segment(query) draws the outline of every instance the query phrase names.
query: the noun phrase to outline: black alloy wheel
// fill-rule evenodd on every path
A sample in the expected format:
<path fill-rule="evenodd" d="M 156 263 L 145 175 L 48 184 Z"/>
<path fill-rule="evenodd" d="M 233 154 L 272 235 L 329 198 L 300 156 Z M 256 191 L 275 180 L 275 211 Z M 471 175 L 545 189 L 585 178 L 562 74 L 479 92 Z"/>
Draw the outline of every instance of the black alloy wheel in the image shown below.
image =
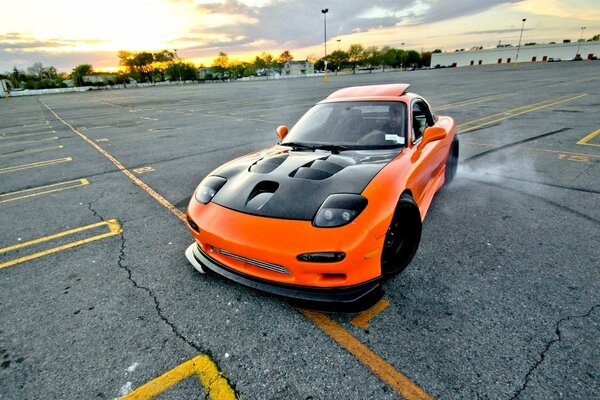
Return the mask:
<path fill-rule="evenodd" d="M 381 261 L 382 275 L 385 277 L 390 277 L 398 274 L 406 268 L 416 253 L 420 241 L 422 224 L 419 210 L 417 205 L 409 193 L 403 193 L 400 199 L 385 238 Z"/>
<path fill-rule="evenodd" d="M 445 176 L 445 184 L 451 183 L 454 179 L 457 171 L 459 155 L 459 142 L 457 137 L 454 137 L 446 163 Z"/>

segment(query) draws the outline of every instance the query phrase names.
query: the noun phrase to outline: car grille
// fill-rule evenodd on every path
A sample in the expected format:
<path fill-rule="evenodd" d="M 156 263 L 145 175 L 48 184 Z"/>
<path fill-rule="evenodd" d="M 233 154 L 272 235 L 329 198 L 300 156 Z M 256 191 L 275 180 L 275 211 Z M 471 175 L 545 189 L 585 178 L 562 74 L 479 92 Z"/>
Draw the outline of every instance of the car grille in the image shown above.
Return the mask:
<path fill-rule="evenodd" d="M 252 259 L 237 255 L 228 251 L 215 247 L 211 247 L 212 251 L 234 259 L 238 261 L 244 262 L 255 266 L 264 269 L 279 273 L 281 274 L 292 275 L 292 274 L 289 270 L 282 266 L 274 264 Z"/>

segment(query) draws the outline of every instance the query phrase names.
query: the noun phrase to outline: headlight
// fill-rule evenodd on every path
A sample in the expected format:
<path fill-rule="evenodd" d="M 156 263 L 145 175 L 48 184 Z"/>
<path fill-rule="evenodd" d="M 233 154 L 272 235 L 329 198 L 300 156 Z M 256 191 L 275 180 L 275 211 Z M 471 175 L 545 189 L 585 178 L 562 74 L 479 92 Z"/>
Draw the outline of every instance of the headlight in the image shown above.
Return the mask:
<path fill-rule="evenodd" d="M 313 220 L 313 225 L 317 227 L 336 227 L 345 225 L 353 221 L 365 208 L 368 202 L 366 198 L 361 195 L 353 194 L 333 194 L 328 197 L 322 205 Z"/>
<path fill-rule="evenodd" d="M 221 177 L 215 176 L 208 176 L 201 182 L 195 192 L 195 199 L 202 204 L 206 204 L 210 202 L 215 195 L 222 187 L 226 183 L 226 179 Z"/>

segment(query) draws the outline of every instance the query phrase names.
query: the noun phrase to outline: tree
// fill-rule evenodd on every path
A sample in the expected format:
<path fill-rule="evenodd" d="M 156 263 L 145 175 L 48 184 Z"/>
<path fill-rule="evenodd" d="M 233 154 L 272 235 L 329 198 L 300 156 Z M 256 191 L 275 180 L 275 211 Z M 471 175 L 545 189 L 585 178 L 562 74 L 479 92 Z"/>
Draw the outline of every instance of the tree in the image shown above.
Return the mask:
<path fill-rule="evenodd" d="M 42 76 L 44 68 L 41 62 L 36 62 L 30 67 L 28 67 L 27 72 L 38 79 L 42 79 L 43 76 Z"/>
<path fill-rule="evenodd" d="M 84 84 L 83 77 L 92 73 L 92 66 L 88 64 L 81 64 L 72 69 L 71 78 L 73 81 L 75 86 L 81 86 Z"/>
<path fill-rule="evenodd" d="M 331 53 L 324 59 L 328 61 L 328 69 L 332 71 L 336 71 L 346 67 L 349 62 L 349 54 L 342 50 L 336 50 Z M 324 64 L 323 66 L 318 69 L 324 69 Z"/>
<path fill-rule="evenodd" d="M 278 58 L 278 61 L 280 64 L 284 64 L 288 62 L 293 60 L 294 58 L 289 51 L 290 50 L 286 50 L 280 54 Z"/>
<path fill-rule="evenodd" d="M 600 34 L 597 34 L 590 39 L 587 41 L 600 41 Z"/>
<path fill-rule="evenodd" d="M 417 51 L 413 50 L 409 50 L 407 53 L 406 62 L 405 60 L 405 65 L 413 66 L 414 67 L 420 65 L 421 65 L 421 57 L 419 53 Z"/>
<path fill-rule="evenodd" d="M 220 52 L 218 57 L 214 60 L 211 66 L 214 72 L 222 74 L 228 69 L 230 63 L 229 58 L 226 53 L 222 52 Z"/>
<path fill-rule="evenodd" d="M 373 66 L 377 66 L 382 64 L 382 58 L 383 60 L 382 54 L 381 54 L 376 46 L 372 46 L 365 49 L 363 53 L 363 62 L 365 62 L 371 69 Z"/>
<path fill-rule="evenodd" d="M 381 56 L 381 63 L 385 69 L 386 66 L 394 66 L 394 65 L 396 58 L 396 49 L 392 48 L 389 46 L 383 46 L 380 52 Z"/>
<path fill-rule="evenodd" d="M 179 61 L 170 64 L 164 71 L 165 78 L 172 80 L 177 80 L 181 81 L 190 80 L 196 80 L 199 78 L 198 74 L 198 70 L 193 64 Z"/>
<path fill-rule="evenodd" d="M 364 49 L 362 45 L 360 44 L 351 44 L 348 51 L 348 56 L 349 56 L 348 60 L 353 69 L 353 73 L 356 73 L 356 67 L 362 62 L 364 53 Z"/>

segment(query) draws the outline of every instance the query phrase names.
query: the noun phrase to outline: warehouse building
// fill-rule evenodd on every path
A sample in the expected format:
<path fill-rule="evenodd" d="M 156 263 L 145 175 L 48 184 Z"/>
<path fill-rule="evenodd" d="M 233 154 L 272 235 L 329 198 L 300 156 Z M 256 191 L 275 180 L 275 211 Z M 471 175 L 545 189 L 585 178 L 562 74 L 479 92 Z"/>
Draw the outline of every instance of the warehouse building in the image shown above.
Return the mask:
<path fill-rule="evenodd" d="M 511 63 L 520 62 L 541 62 L 574 60 L 579 53 L 580 58 L 584 60 L 598 59 L 600 56 L 600 41 L 587 41 L 583 42 L 551 44 L 522 45 L 520 50 L 518 46 L 503 46 L 492 49 L 480 49 L 439 53 L 432 53 L 431 66 L 453 67 Z"/>

